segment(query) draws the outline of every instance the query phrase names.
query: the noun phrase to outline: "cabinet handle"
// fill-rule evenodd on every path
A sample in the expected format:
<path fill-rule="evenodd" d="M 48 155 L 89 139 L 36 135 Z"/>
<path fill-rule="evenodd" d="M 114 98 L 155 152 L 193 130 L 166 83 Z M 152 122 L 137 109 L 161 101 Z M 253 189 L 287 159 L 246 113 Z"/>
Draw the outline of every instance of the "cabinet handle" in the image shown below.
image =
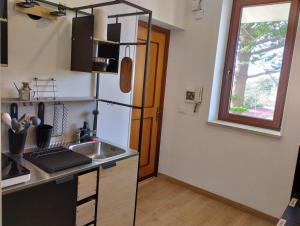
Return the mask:
<path fill-rule="evenodd" d="M 74 176 L 67 176 L 69 177 L 60 178 L 62 179 L 57 179 L 56 182 L 57 185 L 69 182 L 70 181 L 74 180 Z"/>
<path fill-rule="evenodd" d="M 115 161 L 112 162 L 104 163 L 102 166 L 103 169 L 107 169 L 112 168 L 117 166 L 115 165 L 117 165 Z"/>

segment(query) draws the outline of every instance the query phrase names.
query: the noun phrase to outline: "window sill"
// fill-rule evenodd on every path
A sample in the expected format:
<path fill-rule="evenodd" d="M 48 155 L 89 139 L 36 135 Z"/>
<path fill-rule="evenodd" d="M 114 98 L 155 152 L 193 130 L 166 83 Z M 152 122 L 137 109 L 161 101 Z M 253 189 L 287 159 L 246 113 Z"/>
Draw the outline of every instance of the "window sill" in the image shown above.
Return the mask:
<path fill-rule="evenodd" d="M 252 133 L 268 136 L 276 138 L 281 138 L 282 136 L 282 132 L 268 129 L 261 128 L 253 126 L 251 126 L 235 123 L 218 120 L 210 120 L 209 119 L 208 124 L 219 126 L 229 127 L 238 129 L 251 132 Z"/>

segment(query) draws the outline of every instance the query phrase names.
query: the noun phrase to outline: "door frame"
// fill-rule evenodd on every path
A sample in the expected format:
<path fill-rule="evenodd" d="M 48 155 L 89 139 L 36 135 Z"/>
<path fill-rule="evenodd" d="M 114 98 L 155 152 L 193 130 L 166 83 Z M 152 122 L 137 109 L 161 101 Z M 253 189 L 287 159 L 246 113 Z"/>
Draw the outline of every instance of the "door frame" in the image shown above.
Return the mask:
<path fill-rule="evenodd" d="M 156 31 L 162 33 L 166 36 L 166 40 L 164 52 L 164 57 L 163 72 L 161 84 L 160 108 L 160 116 L 158 124 L 156 146 L 156 151 L 155 168 L 154 173 L 148 176 L 139 179 L 139 181 L 141 181 L 150 178 L 154 176 L 157 177 L 158 175 L 159 160 L 160 154 L 160 147 L 161 141 L 162 127 L 163 119 L 164 107 L 165 91 L 166 85 L 167 71 L 168 65 L 169 53 L 170 37 L 171 31 L 167 29 L 152 24 L 151 27 L 151 31 Z M 142 27 L 146 28 L 148 27 L 148 23 L 141 20 L 139 20 L 138 27 Z"/>

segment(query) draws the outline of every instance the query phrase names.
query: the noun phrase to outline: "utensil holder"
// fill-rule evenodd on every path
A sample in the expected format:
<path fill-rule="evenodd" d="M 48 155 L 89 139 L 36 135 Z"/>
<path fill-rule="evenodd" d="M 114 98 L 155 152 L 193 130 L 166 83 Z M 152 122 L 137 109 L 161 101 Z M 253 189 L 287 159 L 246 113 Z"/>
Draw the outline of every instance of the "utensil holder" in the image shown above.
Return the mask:
<path fill-rule="evenodd" d="M 36 132 L 36 136 L 37 146 L 40 148 L 44 148 L 49 146 L 50 144 L 51 139 L 53 130 L 53 126 L 47 125 L 41 125 L 37 127 Z"/>
<path fill-rule="evenodd" d="M 24 152 L 24 150 L 26 142 L 27 135 L 27 131 L 24 131 L 18 134 L 14 133 L 10 128 L 8 132 L 9 136 L 9 151 L 13 154 L 19 154 Z"/>

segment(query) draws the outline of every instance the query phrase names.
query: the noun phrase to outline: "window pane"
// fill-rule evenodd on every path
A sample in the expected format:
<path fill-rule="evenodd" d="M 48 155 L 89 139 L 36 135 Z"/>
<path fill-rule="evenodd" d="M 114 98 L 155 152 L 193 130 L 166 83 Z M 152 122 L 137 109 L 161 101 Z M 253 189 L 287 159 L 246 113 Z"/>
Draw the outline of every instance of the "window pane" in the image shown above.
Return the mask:
<path fill-rule="evenodd" d="M 235 67 L 233 71 L 233 82 L 231 92 L 230 113 L 234 114 L 263 119 L 273 120 L 281 69 L 286 38 L 291 3 L 282 3 L 278 4 L 272 4 L 247 7 L 243 7 L 238 40 L 238 45 L 235 57 Z"/>

